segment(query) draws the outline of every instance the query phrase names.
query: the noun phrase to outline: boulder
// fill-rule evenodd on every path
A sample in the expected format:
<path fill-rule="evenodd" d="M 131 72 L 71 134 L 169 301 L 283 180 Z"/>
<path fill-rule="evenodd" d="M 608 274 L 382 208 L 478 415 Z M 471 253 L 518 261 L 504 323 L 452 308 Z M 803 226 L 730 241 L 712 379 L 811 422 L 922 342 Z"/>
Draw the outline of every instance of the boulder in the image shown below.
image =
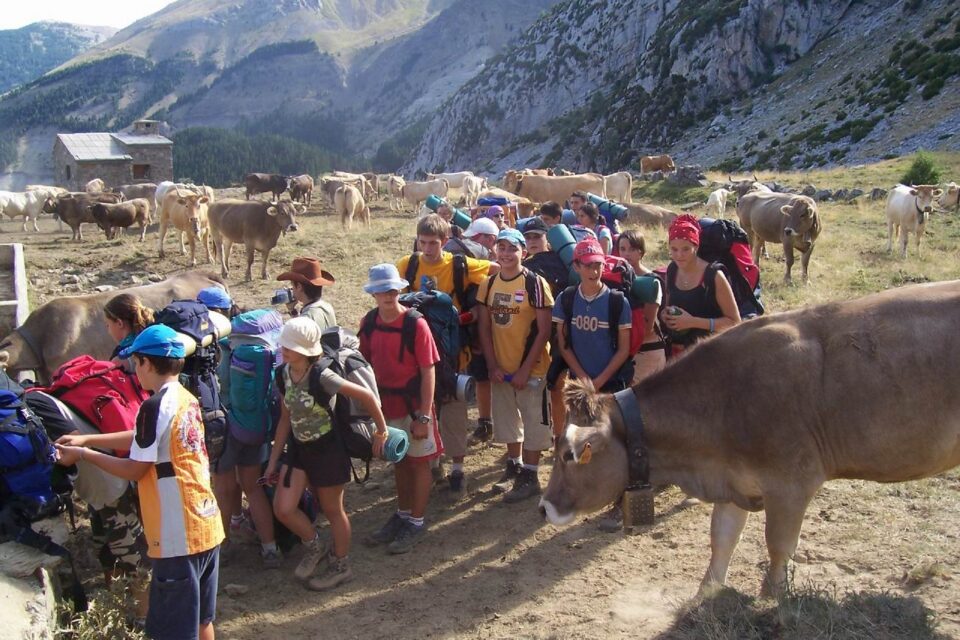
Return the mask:
<path fill-rule="evenodd" d="M 880 188 L 873 188 L 870 194 L 870 199 L 875 201 L 880 200 L 886 198 L 887 194 L 887 190 Z"/>
<path fill-rule="evenodd" d="M 818 190 L 815 186 L 811 184 L 806 184 L 801 191 L 801 195 L 803 195 L 808 197 L 812 197 L 816 194 Z"/>
<path fill-rule="evenodd" d="M 669 175 L 666 179 L 668 183 L 677 186 L 709 186 L 708 182 L 701 165 L 685 165 L 677 168 L 675 172 Z"/>
<path fill-rule="evenodd" d="M 828 189 L 818 189 L 812 197 L 814 200 L 818 202 L 831 200 L 833 193 Z"/>
<path fill-rule="evenodd" d="M 846 188 L 841 188 L 836 190 L 833 194 L 832 198 L 837 201 L 845 201 L 849 199 L 849 190 Z"/>
<path fill-rule="evenodd" d="M 849 202 L 865 194 L 864 190 L 858 188 L 854 188 L 849 191 L 847 198 Z"/>

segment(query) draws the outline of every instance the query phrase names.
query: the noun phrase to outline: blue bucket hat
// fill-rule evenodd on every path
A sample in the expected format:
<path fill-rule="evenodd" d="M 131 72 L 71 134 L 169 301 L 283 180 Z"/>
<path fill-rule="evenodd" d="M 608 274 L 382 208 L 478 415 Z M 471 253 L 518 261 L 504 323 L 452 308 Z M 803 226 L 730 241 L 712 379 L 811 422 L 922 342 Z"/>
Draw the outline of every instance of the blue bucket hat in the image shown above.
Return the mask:
<path fill-rule="evenodd" d="M 408 281 L 400 277 L 399 273 L 395 265 L 391 263 L 383 263 L 372 266 L 369 270 L 368 275 L 368 282 L 362 287 L 365 292 L 370 294 L 387 292 L 393 290 L 401 291 L 409 286 Z"/>
<path fill-rule="evenodd" d="M 520 248 L 525 248 L 525 239 L 523 235 L 519 230 L 512 228 L 507 228 L 500 231 L 497 237 L 497 241 L 506 241 Z"/>
<path fill-rule="evenodd" d="M 138 334 L 131 345 L 119 352 L 118 356 L 122 359 L 128 358 L 134 354 L 148 355 L 172 358 L 184 358 L 186 354 L 185 346 L 176 331 L 165 325 L 151 325 Z"/>
<path fill-rule="evenodd" d="M 196 300 L 209 308 L 218 309 L 229 309 L 232 305 L 232 300 L 228 293 L 222 287 L 213 286 L 202 289 L 199 293 Z"/>

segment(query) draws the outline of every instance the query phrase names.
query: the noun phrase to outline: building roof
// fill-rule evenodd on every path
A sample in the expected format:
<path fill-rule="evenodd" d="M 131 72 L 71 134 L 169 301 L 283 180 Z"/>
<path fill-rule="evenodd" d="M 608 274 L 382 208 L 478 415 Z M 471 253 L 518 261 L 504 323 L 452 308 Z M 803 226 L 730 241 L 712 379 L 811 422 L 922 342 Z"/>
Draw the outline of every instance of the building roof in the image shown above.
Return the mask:
<path fill-rule="evenodd" d="M 118 133 L 116 134 L 110 134 L 117 140 L 124 145 L 171 145 L 174 143 L 171 140 L 161 135 L 152 134 L 142 135 L 127 133 Z"/>
<path fill-rule="evenodd" d="M 62 142 L 69 153 L 76 161 L 132 160 L 131 156 L 127 154 L 120 141 L 116 140 L 112 134 L 106 133 L 77 133 L 75 134 L 58 134 L 57 138 Z"/>

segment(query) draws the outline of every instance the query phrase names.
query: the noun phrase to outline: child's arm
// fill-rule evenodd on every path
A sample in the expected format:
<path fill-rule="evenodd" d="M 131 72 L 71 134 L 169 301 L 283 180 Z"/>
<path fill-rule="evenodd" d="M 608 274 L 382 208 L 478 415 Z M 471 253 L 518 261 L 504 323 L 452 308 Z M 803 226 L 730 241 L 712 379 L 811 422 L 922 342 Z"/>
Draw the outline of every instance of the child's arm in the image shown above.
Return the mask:
<path fill-rule="evenodd" d="M 110 474 L 127 480 L 138 481 L 144 476 L 153 464 L 152 462 L 143 462 L 125 458 L 120 458 L 97 451 L 75 446 L 68 446 L 57 444 L 56 448 L 58 455 L 58 463 L 64 466 L 71 466 L 81 459 L 94 465 Z"/>
<path fill-rule="evenodd" d="M 279 470 L 278 468 L 279 460 L 291 430 L 290 415 L 289 411 L 284 400 L 280 401 L 281 412 L 276 432 L 267 467 L 264 473 L 264 477 L 270 483 L 272 477 L 276 475 Z"/>
<path fill-rule="evenodd" d="M 123 450 L 129 450 L 133 442 L 134 434 L 134 430 L 111 433 L 82 435 L 76 432 L 62 436 L 56 441 L 56 444 L 75 447 L 84 447 L 104 449 Z"/>
<path fill-rule="evenodd" d="M 478 320 L 481 346 L 488 366 L 488 374 L 491 382 L 504 382 L 504 373 L 497 362 L 495 352 L 492 341 L 490 309 L 485 305 L 480 305 L 481 307 Z"/>
<path fill-rule="evenodd" d="M 552 319 L 552 309 L 548 307 L 535 309 L 537 326 L 538 333 L 525 360 L 522 363 L 518 371 L 514 373 L 511 382 L 515 389 L 520 390 L 526 386 L 531 371 L 542 353 L 545 346 L 550 336 L 550 331 Z"/>
<path fill-rule="evenodd" d="M 420 403 L 421 411 L 425 414 L 432 414 L 433 410 L 433 399 L 435 391 L 435 384 L 436 368 L 434 364 L 427 367 L 420 367 L 421 382 L 420 387 Z M 414 436 L 420 436 L 418 439 L 426 438 L 428 434 L 427 429 L 429 425 L 422 425 L 415 421 L 410 430 Z"/>
<path fill-rule="evenodd" d="M 631 328 L 621 326 L 618 331 L 618 347 L 613 357 L 604 369 L 593 381 L 595 390 L 599 391 L 620 369 L 629 356 Z"/>
<path fill-rule="evenodd" d="M 377 426 L 376 436 L 373 441 L 373 457 L 382 457 L 383 446 L 387 431 L 386 421 L 379 404 L 379 400 L 373 392 L 366 388 L 345 380 L 338 392 L 351 399 L 358 401 L 372 418 Z"/>

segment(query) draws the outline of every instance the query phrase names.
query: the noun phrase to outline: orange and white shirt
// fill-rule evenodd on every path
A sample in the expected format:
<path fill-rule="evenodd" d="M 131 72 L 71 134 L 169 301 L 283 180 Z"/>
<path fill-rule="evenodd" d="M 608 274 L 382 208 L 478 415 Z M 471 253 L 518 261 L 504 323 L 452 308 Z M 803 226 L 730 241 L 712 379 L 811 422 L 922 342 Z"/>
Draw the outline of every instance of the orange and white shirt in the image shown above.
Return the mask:
<path fill-rule="evenodd" d="M 168 558 L 192 555 L 212 549 L 223 541 L 224 535 L 220 514 L 212 487 L 200 408 L 196 398 L 177 381 L 171 381 L 163 386 L 158 392 L 142 404 L 137 416 L 135 437 L 130 453 L 130 459 L 153 464 L 138 483 L 140 505 L 149 558 Z"/>

